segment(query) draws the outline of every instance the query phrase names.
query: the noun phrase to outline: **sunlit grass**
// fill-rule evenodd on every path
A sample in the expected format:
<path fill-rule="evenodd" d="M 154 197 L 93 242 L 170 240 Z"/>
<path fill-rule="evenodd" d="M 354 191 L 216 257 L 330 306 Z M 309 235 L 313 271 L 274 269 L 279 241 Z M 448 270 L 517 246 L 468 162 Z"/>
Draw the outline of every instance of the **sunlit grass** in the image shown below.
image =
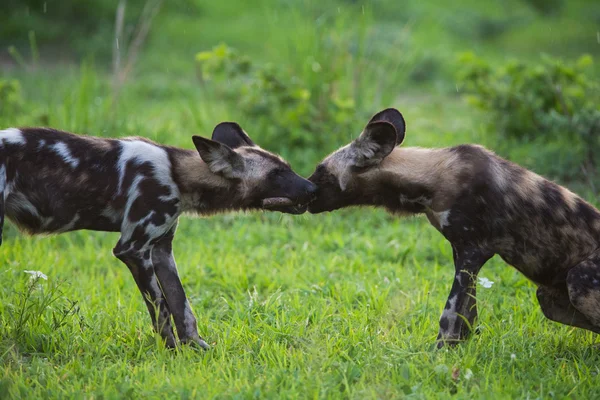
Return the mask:
<path fill-rule="evenodd" d="M 433 350 L 437 321 L 451 283 L 453 271 L 449 246 L 423 219 L 398 221 L 377 210 L 316 216 L 243 215 L 182 221 L 174 247 L 183 282 L 198 317 L 201 332 L 214 347 L 208 352 L 164 350 L 152 333 L 148 317 L 129 271 L 110 255 L 116 234 L 76 233 L 57 237 L 29 239 L 9 234 L 0 257 L 3 266 L 0 299 L 2 379 L 0 392 L 13 397 L 80 396 L 109 398 L 122 396 L 225 397 L 325 397 L 386 398 L 412 394 L 417 397 L 445 396 L 502 397 L 566 396 L 592 398 L 598 395 L 598 339 L 590 333 L 546 321 L 534 299 L 534 285 L 496 259 L 480 274 L 495 283 L 489 289 L 479 286 L 480 334 L 454 350 Z M 39 270 L 48 275 L 48 281 L 37 280 L 28 301 L 30 320 L 20 325 L 14 311 L 33 282 L 25 270 Z"/>

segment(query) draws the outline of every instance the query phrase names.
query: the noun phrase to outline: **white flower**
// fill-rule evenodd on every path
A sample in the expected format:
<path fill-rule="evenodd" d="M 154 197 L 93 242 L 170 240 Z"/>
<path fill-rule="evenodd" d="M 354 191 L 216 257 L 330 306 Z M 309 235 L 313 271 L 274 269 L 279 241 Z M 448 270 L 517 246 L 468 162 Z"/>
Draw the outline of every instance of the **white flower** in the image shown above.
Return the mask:
<path fill-rule="evenodd" d="M 49 279 L 48 278 L 47 275 L 46 275 L 40 271 L 26 270 L 24 272 L 31 275 L 33 279 L 34 278 L 41 278 L 45 280 Z"/>
<path fill-rule="evenodd" d="M 472 370 L 468 369 L 467 368 L 464 374 L 464 378 L 467 380 L 469 380 L 473 377 L 473 373 Z"/>
<path fill-rule="evenodd" d="M 510 357 L 512 361 L 516 360 L 516 354 L 512 353 Z"/>
<path fill-rule="evenodd" d="M 479 277 L 478 280 L 479 284 L 485 288 L 491 288 L 494 283 L 494 282 L 484 277 Z"/>

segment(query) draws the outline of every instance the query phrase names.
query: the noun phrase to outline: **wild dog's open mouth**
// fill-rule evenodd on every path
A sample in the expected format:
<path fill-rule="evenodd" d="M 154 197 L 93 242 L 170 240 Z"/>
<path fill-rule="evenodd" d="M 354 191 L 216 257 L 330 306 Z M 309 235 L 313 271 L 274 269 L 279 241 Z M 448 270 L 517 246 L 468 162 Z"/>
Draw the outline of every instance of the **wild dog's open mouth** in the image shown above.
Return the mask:
<path fill-rule="evenodd" d="M 262 208 L 273 211 L 277 211 L 292 214 L 301 214 L 307 211 L 308 204 L 299 204 L 295 203 L 292 199 L 285 197 L 275 197 L 271 198 L 267 198 L 262 200 Z"/>

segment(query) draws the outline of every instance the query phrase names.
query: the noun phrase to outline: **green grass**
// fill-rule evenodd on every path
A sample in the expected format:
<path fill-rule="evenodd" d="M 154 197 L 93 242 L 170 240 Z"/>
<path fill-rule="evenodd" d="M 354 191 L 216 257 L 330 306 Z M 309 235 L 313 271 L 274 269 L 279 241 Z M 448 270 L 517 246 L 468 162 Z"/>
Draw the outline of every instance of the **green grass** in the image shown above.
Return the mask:
<path fill-rule="evenodd" d="M 0 398 L 458 398 L 600 398 L 600 340 L 594 334 L 545 320 L 535 298 L 535 286 L 498 258 L 491 259 L 480 274 L 496 283 L 489 289 L 478 287 L 479 333 L 455 349 L 433 350 L 439 321 L 454 274 L 450 245 L 422 217 L 400 220 L 379 210 L 363 209 L 321 215 L 237 214 L 182 220 L 173 246 L 182 281 L 198 318 L 200 332 L 213 347 L 209 352 L 164 349 L 153 333 L 144 303 L 127 268 L 110 254 L 118 234 L 94 232 L 76 232 L 53 237 L 25 237 L 8 223 L 0 255 Z M 320 79 L 305 68 L 312 56 L 326 68 L 347 59 L 341 47 L 332 53 L 317 42 L 334 34 L 339 43 L 366 40 L 368 44 L 352 56 L 342 84 L 352 88 L 354 76 L 360 74 L 359 112 L 374 113 L 380 106 L 397 106 L 408 120 L 407 146 L 442 146 L 475 141 L 493 147 L 496 139 L 485 134 L 481 118 L 456 95 L 453 60 L 457 51 L 474 50 L 495 61 L 511 56 L 533 59 L 543 50 L 568 57 L 592 48 L 587 42 L 594 15 L 580 19 L 587 2 L 572 2 L 563 16 L 542 20 L 518 0 L 505 7 L 468 0 L 448 7 L 446 2 L 370 2 L 364 10 L 354 2 L 340 0 L 341 9 L 311 0 L 278 7 L 265 0 L 250 8 L 245 2 L 201 2 L 187 13 L 166 8 L 156 21 L 154 33 L 116 107 L 112 106 L 108 60 L 75 64 L 48 64 L 34 72 L 5 67 L 0 76 L 20 79 L 26 105 L 20 114 L 0 116 L 0 126 L 42 125 L 102 136 L 141 135 L 163 143 L 191 148 L 192 134 L 208 135 L 215 124 L 225 119 L 238 120 L 261 146 L 261 134 L 233 105 L 202 90 L 195 76 L 194 54 L 223 41 L 257 60 L 276 63 L 306 79 Z M 471 32 L 481 16 L 506 19 L 516 15 L 521 22 L 498 37 L 483 40 Z M 295 169 L 306 176 L 331 148 L 285 150 Z M 429 56 L 438 71 L 419 84 L 406 77 Z M 49 279 L 33 281 L 26 270 L 42 271 Z M 360 126 L 335 143 L 340 146 L 360 133 Z M 535 147 L 516 150 L 525 162 Z M 329 17 L 332 24 L 317 25 Z"/>
<path fill-rule="evenodd" d="M 452 396 L 484 398 L 568 396 L 592 399 L 600 394 L 596 381 L 599 370 L 598 339 L 591 333 L 546 321 L 536 303 L 533 285 L 496 258 L 480 274 L 495 282 L 491 289 L 479 288 L 480 334 L 454 350 L 433 351 L 439 316 L 452 280 L 451 250 L 441 236 L 420 219 L 400 221 L 374 209 L 318 216 L 240 215 L 182 221 L 174 248 L 185 287 L 198 317 L 201 333 L 214 348 L 204 353 L 187 348 L 176 351 L 164 350 L 156 341 L 139 293 L 127 269 L 110 255 L 117 234 L 77 233 L 50 238 L 24 238 L 9 230 L 1 257 L 0 321 L 2 325 L 0 395 L 11 397 L 203 397 L 313 398 L 318 397 L 388 398 L 406 395 L 423 398 Z M 23 270 L 40 270 L 48 275 L 48 281 L 39 280 L 25 307 L 31 318 L 20 327 L 17 318 L 30 277 Z M 36 309 L 57 285 L 60 291 L 48 309 Z M 59 328 L 52 327 L 53 317 L 63 320 Z M 71 301 L 77 303 L 76 311 L 67 312 Z"/>

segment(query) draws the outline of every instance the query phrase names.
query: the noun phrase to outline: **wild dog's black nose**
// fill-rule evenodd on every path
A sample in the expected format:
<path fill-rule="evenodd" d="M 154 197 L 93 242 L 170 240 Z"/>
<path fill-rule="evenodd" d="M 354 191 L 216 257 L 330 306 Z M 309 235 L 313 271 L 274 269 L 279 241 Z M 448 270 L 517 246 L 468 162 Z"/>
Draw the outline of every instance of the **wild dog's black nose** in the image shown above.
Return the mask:
<path fill-rule="evenodd" d="M 316 199 L 317 195 L 318 186 L 315 184 L 311 182 L 310 181 L 306 188 L 306 192 L 309 197 L 310 201 L 312 201 Z"/>

